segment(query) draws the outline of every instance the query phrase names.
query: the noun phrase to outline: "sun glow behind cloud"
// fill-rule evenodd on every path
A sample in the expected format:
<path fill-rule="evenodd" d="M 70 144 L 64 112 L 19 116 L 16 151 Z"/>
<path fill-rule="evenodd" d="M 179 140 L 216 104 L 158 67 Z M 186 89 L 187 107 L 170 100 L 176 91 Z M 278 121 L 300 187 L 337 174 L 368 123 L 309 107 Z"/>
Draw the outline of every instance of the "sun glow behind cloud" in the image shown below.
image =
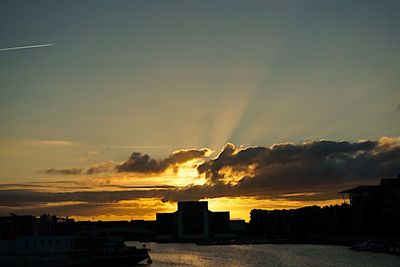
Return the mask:
<path fill-rule="evenodd" d="M 382 176 L 393 176 L 398 170 L 399 163 L 400 139 L 396 137 L 383 137 L 375 141 L 360 141 L 356 142 L 317 140 L 298 143 L 282 143 L 269 146 L 237 146 L 229 143 L 223 146 L 218 154 L 211 154 L 209 149 L 184 149 L 173 151 L 165 158 L 155 159 L 148 155 L 135 152 L 125 161 L 107 161 L 80 169 L 50 169 L 41 172 L 42 175 L 62 177 L 62 179 L 34 182 L 0 184 L 0 197 L 3 213 L 13 212 L 37 215 L 44 212 L 57 215 L 70 216 L 81 219 L 94 218 L 104 220 L 125 219 L 154 219 L 157 212 L 168 212 L 176 210 L 176 202 L 186 200 L 208 200 L 210 210 L 227 210 L 231 212 L 231 217 L 249 219 L 250 210 L 254 208 L 269 209 L 287 209 L 313 205 L 332 205 L 344 202 L 337 193 L 342 190 L 362 184 L 373 184 Z"/>
<path fill-rule="evenodd" d="M 334 205 L 343 203 L 342 199 L 338 199 L 323 201 L 310 201 L 306 202 L 300 201 L 274 200 L 259 199 L 250 197 L 224 197 L 220 198 L 204 199 L 200 201 L 208 201 L 209 210 L 214 211 L 230 211 L 230 219 L 244 219 L 249 222 L 250 218 L 250 211 L 256 207 L 260 209 L 289 209 L 298 208 L 311 205 L 316 205 L 323 206 Z M 177 210 L 176 203 L 170 202 L 164 203 L 157 199 L 142 198 L 144 199 L 118 201 L 118 203 L 110 204 L 107 208 L 96 211 L 96 209 L 92 215 L 74 215 L 73 218 L 80 220 L 91 220 L 94 216 L 96 220 L 127 220 L 136 219 L 155 220 L 155 216 L 157 212 L 173 212 Z"/>
<path fill-rule="evenodd" d="M 176 178 L 176 182 L 173 184 L 177 186 L 198 185 L 202 185 L 206 183 L 206 178 L 203 176 L 199 176 L 198 172 L 197 171 L 197 167 L 204 161 L 200 160 L 192 160 L 180 165 L 176 173 L 175 172 Z"/>
<path fill-rule="evenodd" d="M 244 219 L 249 222 L 250 218 L 250 211 L 255 208 L 260 209 L 266 209 L 270 210 L 277 209 L 290 209 L 301 208 L 301 207 L 314 205 L 323 206 L 334 205 L 343 203 L 343 199 L 336 199 L 324 201 L 289 201 L 285 199 L 275 199 L 277 200 L 262 199 L 251 197 L 221 197 L 223 198 L 203 199 L 208 201 L 209 209 L 213 211 L 230 211 L 230 218 L 239 218 Z"/>
<path fill-rule="evenodd" d="M 77 220 L 101 220 L 105 221 L 120 220 L 155 220 L 155 214 L 158 212 L 172 212 L 176 210 L 176 204 L 168 202 L 164 203 L 158 199 L 150 198 L 140 198 L 142 199 L 128 200 L 123 200 L 107 205 L 107 207 L 92 213 L 93 214 L 87 213 L 86 215 L 82 214 L 71 216 L 73 218 Z"/>
<path fill-rule="evenodd" d="M 231 216 L 247 218 L 251 208 L 286 208 L 317 204 L 323 205 L 336 201 L 340 190 L 363 184 L 373 184 L 382 176 L 390 177 L 398 174 L 400 138 L 381 137 L 399 134 L 399 83 L 400 42 L 398 9 L 400 1 L 385 2 L 367 1 L 362 6 L 345 1 L 280 3 L 269 1 L 241 1 L 225 3 L 170 2 L 165 5 L 155 5 L 149 1 L 126 1 L 116 4 L 111 1 L 98 1 L 95 13 L 91 4 L 82 4 L 78 1 L 64 1 L 57 5 L 45 4 L 39 9 L 34 1 L 27 1 L 22 9 L 18 1 L 9 1 L 1 7 L 7 16 L 0 16 L 0 25 L 5 25 L 0 50 L 0 180 L 0 212 L 16 211 L 20 214 L 50 213 L 96 219 L 137 218 L 154 219 L 155 212 L 173 211 L 178 200 L 209 200 L 211 210 L 231 210 Z M 172 155 L 179 149 L 203 148 L 215 149 L 217 153 L 182 162 Z M 229 142 L 237 144 L 235 152 L 218 160 L 218 150 Z M 364 143 L 355 141 L 361 138 L 372 141 Z M 322 137 L 336 142 L 324 142 Z"/>
<path fill-rule="evenodd" d="M 254 174 L 255 165 L 254 164 L 250 164 L 239 170 L 236 170 L 230 167 L 224 167 L 217 173 L 223 177 L 221 180 L 224 184 L 237 185 L 240 180 L 244 177 L 253 176 Z"/>

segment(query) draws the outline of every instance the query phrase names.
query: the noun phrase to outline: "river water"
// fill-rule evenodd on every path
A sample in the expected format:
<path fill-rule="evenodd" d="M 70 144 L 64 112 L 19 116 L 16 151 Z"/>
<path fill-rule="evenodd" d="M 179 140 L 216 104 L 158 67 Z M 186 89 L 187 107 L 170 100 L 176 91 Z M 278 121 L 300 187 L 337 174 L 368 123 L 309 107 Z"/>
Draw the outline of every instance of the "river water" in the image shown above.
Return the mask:
<path fill-rule="evenodd" d="M 342 267 L 373 266 L 386 267 L 393 266 L 400 267 L 400 256 L 395 256 L 381 253 L 361 252 L 355 252 L 343 246 L 321 245 L 266 244 L 262 245 L 238 245 L 216 246 L 197 246 L 194 244 L 166 244 L 148 243 L 147 247 L 151 248 L 150 254 L 153 262 L 150 267 L 167 266 L 216 266 L 220 267 L 227 266 L 273 266 L 280 267 L 288 266 L 299 267 L 303 266 L 328 267 Z"/>

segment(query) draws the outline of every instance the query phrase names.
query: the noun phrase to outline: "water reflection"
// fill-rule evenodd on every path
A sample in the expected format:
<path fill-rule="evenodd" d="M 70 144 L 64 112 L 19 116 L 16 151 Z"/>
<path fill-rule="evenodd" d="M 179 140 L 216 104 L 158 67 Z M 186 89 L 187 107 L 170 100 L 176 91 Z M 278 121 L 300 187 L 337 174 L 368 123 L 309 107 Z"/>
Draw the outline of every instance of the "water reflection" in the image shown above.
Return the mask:
<path fill-rule="evenodd" d="M 194 244 L 165 244 L 149 243 L 148 245 L 151 249 L 151 256 L 154 262 L 150 266 L 154 267 L 163 266 L 274 266 L 278 267 L 291 266 L 295 267 L 302 266 L 334 267 L 367 266 L 400 266 L 400 257 L 386 254 L 363 252 L 355 252 L 350 250 L 346 247 L 325 245 L 273 245 L 269 244 L 263 245 L 242 245 L 220 246 L 197 246 Z"/>

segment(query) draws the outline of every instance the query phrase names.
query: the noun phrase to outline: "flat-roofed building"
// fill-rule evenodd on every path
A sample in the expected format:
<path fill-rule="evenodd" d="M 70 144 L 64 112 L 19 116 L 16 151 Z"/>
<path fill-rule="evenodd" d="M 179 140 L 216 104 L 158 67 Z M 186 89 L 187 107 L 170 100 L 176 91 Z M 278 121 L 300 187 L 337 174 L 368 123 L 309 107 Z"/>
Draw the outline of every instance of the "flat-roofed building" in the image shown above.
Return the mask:
<path fill-rule="evenodd" d="M 178 240 L 188 240 L 209 239 L 209 219 L 208 202 L 188 201 L 190 202 L 178 202 L 177 220 L 178 224 Z"/>
<path fill-rule="evenodd" d="M 230 229 L 229 212 L 213 212 L 208 210 L 208 202 L 204 201 L 186 201 L 177 203 L 178 209 L 175 213 L 157 213 L 156 216 L 157 241 L 169 241 L 173 240 L 186 241 L 191 241 L 202 240 L 217 237 L 222 234 L 229 233 Z"/>
<path fill-rule="evenodd" d="M 156 239 L 159 241 L 166 241 L 175 240 L 177 237 L 177 213 L 175 212 L 173 213 L 157 213 L 156 216 Z"/>

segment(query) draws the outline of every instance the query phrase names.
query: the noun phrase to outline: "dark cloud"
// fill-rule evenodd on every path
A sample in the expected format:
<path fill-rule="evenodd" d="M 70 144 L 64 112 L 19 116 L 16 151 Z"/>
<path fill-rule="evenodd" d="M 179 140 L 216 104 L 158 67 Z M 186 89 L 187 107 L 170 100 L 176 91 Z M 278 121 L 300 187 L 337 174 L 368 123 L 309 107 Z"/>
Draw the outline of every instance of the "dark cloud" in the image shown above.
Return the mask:
<path fill-rule="evenodd" d="M 97 164 L 89 168 L 86 172 L 88 175 L 100 173 L 112 171 L 115 169 L 116 165 L 113 161 L 109 161 L 103 163 Z"/>
<path fill-rule="evenodd" d="M 15 184 L 8 183 L 0 184 L 0 189 L 16 189 L 25 188 L 29 189 L 37 188 L 50 189 L 54 189 L 55 187 L 51 182 L 48 184 L 40 184 L 30 183 L 32 184 L 26 183 L 28 184 L 14 183 Z M 79 186 L 75 183 L 72 185 L 68 185 L 68 183 L 65 183 L 65 185 L 57 185 L 56 188 L 59 189 L 70 189 L 74 190 L 85 189 L 91 189 L 91 187 L 87 186 Z"/>
<path fill-rule="evenodd" d="M 308 200 L 322 200 L 337 199 L 339 191 L 363 184 L 376 184 L 384 177 L 396 177 L 400 170 L 400 138 L 382 138 L 378 141 L 346 142 L 340 142 L 321 140 L 302 143 L 297 145 L 289 143 L 277 144 L 270 147 L 258 147 L 238 148 L 231 144 L 226 144 L 217 157 L 204 163 L 198 167 L 198 172 L 208 179 L 207 184 L 200 186 L 191 186 L 184 189 L 165 192 L 164 201 L 170 201 L 222 197 L 246 196 L 263 198 L 301 201 Z M 231 176 L 239 176 L 239 180 L 234 180 Z"/>
<path fill-rule="evenodd" d="M 42 192 L 35 190 L 14 189 L 16 190 L 0 190 L 0 200 L 1 206 L 31 205 L 43 204 L 45 203 L 58 202 L 75 201 L 91 203 L 114 203 L 123 200 L 128 200 L 142 198 L 162 198 L 166 190 L 162 189 L 148 190 L 130 190 L 108 191 L 88 191 L 66 192 Z"/>
<path fill-rule="evenodd" d="M 271 199 L 287 201 L 316 201 L 338 199 L 338 191 L 365 184 L 378 184 L 381 178 L 390 177 L 396 177 L 400 170 L 400 138 L 389 138 L 385 137 L 377 141 L 341 142 L 321 140 L 307 142 L 300 144 L 283 143 L 274 145 L 270 147 L 254 147 L 240 148 L 228 143 L 214 159 L 202 158 L 206 161 L 198 167 L 199 174 L 206 177 L 207 183 L 203 185 L 191 185 L 184 187 L 175 187 L 166 185 L 158 186 L 115 186 L 109 185 L 108 190 L 98 191 L 83 191 L 69 192 L 55 192 L 43 191 L 39 188 L 24 189 L 0 188 L 0 202 L 3 210 L 26 206 L 34 209 L 41 205 L 48 203 L 75 201 L 87 203 L 84 207 L 107 205 L 123 200 L 130 200 L 148 198 L 156 198 L 164 201 L 197 200 L 206 198 L 229 197 L 250 197 L 262 199 Z M 207 150 L 183 150 L 171 154 L 168 158 L 157 161 L 146 155 L 134 153 L 130 159 L 123 164 L 118 166 L 119 171 L 132 171 L 146 173 L 161 172 L 167 168 L 194 158 L 203 157 Z"/>
<path fill-rule="evenodd" d="M 113 215 L 114 216 L 135 216 L 136 218 L 144 216 L 154 216 L 156 212 L 160 212 L 163 208 L 159 205 L 161 202 L 150 206 L 148 205 L 144 207 L 139 205 L 133 205 L 127 206 L 116 203 L 71 203 L 63 205 L 45 206 L 37 205 L 39 206 L 17 207 L 2 207 L 0 214 L 3 215 L 8 215 L 12 213 L 20 215 L 26 214 L 39 216 L 44 213 L 60 216 L 78 216 L 95 217 L 104 215 L 107 216 Z"/>
<path fill-rule="evenodd" d="M 207 149 L 189 149 L 185 150 L 180 150 L 172 153 L 166 158 L 161 160 L 157 160 L 152 158 L 146 154 L 142 154 L 137 152 L 132 153 L 129 159 L 120 165 L 116 166 L 117 172 L 128 172 L 147 173 L 145 174 L 154 173 L 160 173 L 164 171 L 170 167 L 176 167 L 177 164 L 183 163 L 192 160 L 192 159 L 203 158 L 209 150 Z"/>
<path fill-rule="evenodd" d="M 379 141 L 347 142 L 338 142 L 325 140 L 308 142 L 296 145 L 288 143 L 274 145 L 269 148 L 265 147 L 252 147 L 239 149 L 230 144 L 225 146 L 218 157 L 203 164 L 198 167 L 199 173 L 206 175 L 210 184 L 219 184 L 227 177 L 224 169 L 229 168 L 234 172 L 247 171 L 235 186 L 238 192 L 257 192 L 261 190 L 267 194 L 278 191 L 295 191 L 299 192 L 320 191 L 330 187 L 337 187 L 359 183 L 371 183 L 383 176 L 395 176 L 400 170 L 400 147 L 397 139 L 386 138 Z"/>
<path fill-rule="evenodd" d="M 40 170 L 38 171 L 39 173 L 51 175 L 76 175 L 81 173 L 82 171 L 83 170 L 78 168 L 66 169 L 58 169 L 50 168 L 52 169 Z"/>

